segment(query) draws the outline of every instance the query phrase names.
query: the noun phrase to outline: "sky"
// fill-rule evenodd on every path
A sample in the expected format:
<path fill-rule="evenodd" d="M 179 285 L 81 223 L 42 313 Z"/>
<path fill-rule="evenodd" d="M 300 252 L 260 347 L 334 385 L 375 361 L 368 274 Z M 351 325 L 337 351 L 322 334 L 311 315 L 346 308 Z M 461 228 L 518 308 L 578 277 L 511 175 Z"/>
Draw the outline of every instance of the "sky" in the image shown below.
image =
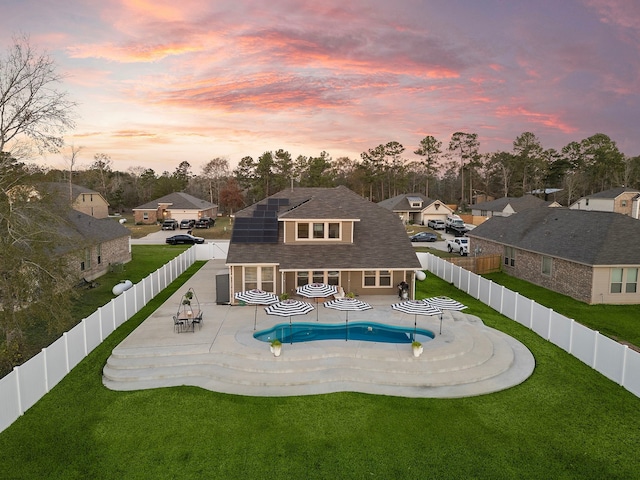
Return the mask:
<path fill-rule="evenodd" d="M 632 0 L 334 0 L 313 1 L 291 0 L 250 1 L 240 0 L 1 0 L 0 56 L 6 54 L 13 35 L 29 34 L 31 45 L 52 56 L 65 79 L 57 88 L 67 91 L 71 100 L 78 103 L 75 128 L 65 134 L 66 149 L 35 161 L 64 169 L 69 146 L 82 147 L 78 164 L 88 166 L 97 152 L 109 155 L 115 171 L 138 167 L 173 172 L 181 161 L 188 161 L 196 174 L 211 158 L 225 157 L 233 169 L 243 156 L 259 157 L 263 152 L 284 149 L 293 155 L 317 156 L 324 150 L 334 159 L 345 156 L 359 160 L 361 153 L 393 140 L 405 146 L 404 158 L 415 161 L 419 141 L 430 134 L 447 146 L 453 132 L 478 133 L 481 152 L 511 151 L 515 138 L 524 132 L 534 132 L 545 148 L 559 148 L 597 133 L 607 133 L 625 155 L 640 156 L 640 2 Z"/>

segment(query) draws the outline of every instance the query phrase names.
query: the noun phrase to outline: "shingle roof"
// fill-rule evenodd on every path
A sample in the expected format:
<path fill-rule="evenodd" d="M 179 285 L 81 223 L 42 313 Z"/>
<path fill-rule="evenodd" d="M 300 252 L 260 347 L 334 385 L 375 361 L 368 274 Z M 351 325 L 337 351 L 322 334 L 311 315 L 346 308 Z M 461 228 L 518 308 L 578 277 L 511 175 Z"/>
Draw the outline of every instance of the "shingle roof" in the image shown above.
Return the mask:
<path fill-rule="evenodd" d="M 420 211 L 436 201 L 419 193 L 412 193 L 408 194 L 401 194 L 377 203 L 378 205 L 391 211 L 399 212 L 408 211 Z M 423 203 L 421 207 L 412 207 L 408 199 L 410 197 L 416 197 L 421 199 Z"/>
<path fill-rule="evenodd" d="M 509 204 L 516 213 L 526 209 L 538 207 L 550 203 L 532 195 L 525 195 L 521 197 L 503 197 L 495 200 L 479 203 L 471 206 L 473 210 L 483 210 L 495 212 L 497 211 L 502 212 Z"/>
<path fill-rule="evenodd" d="M 564 208 L 552 208 L 540 207 L 526 210 L 507 217 L 493 217 L 466 234 L 472 238 L 476 237 L 543 254 L 589 265 L 640 265 L 640 221 L 625 215 L 609 212 L 575 210 Z"/>
<path fill-rule="evenodd" d="M 174 192 L 134 208 L 133 210 L 154 210 L 158 208 L 159 204 L 169 204 L 172 209 L 188 209 L 205 210 L 216 206 L 215 205 L 207 201 L 198 198 L 183 192 Z"/>
<path fill-rule="evenodd" d="M 640 191 L 638 190 L 622 187 L 614 188 L 596 193 L 583 198 L 608 198 L 612 199 L 616 198 L 623 193 L 627 192 L 630 193 L 640 193 Z"/>
<path fill-rule="evenodd" d="M 289 200 L 289 205 L 280 207 L 279 216 L 282 220 L 289 219 L 359 219 L 354 228 L 354 243 L 332 243 L 308 245 L 283 244 L 283 222 L 279 222 L 279 237 L 278 244 L 262 244 L 230 243 L 227 259 L 228 264 L 278 263 L 281 270 L 296 269 L 346 270 L 351 269 L 419 269 L 420 265 L 412 245 L 399 218 L 392 212 L 364 199 L 345 187 L 341 186 L 334 188 L 299 188 L 284 190 L 268 198 L 285 198 Z M 256 204 L 237 213 L 237 217 L 249 217 L 256 208 Z"/>

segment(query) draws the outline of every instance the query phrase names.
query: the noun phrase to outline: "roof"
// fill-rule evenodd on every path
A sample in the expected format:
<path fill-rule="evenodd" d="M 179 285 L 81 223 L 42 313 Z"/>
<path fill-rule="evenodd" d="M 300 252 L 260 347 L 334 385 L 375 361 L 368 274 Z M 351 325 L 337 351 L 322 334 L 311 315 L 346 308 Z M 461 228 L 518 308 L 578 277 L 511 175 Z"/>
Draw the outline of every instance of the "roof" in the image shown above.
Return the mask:
<path fill-rule="evenodd" d="M 269 199 L 288 199 L 287 205 L 280 204 L 277 215 L 279 219 L 277 244 L 238 243 L 231 241 L 227 257 L 227 264 L 278 264 L 281 270 L 314 269 L 318 270 L 379 269 L 420 269 L 420 264 L 400 219 L 394 213 L 375 204 L 361 197 L 344 186 L 332 188 L 297 188 L 284 190 L 237 213 L 236 217 L 251 217 L 259 204 L 265 205 Z M 357 220 L 354 225 L 354 243 L 292 244 L 283 244 L 284 229 L 283 220 L 318 219 Z"/>
<path fill-rule="evenodd" d="M 58 245 L 55 251 L 59 253 L 64 253 L 80 249 L 90 245 L 94 245 L 106 242 L 120 238 L 130 236 L 130 230 L 122 225 L 116 220 L 112 218 L 103 218 L 99 219 L 67 207 L 61 207 L 66 209 L 66 221 L 58 227 L 61 235 L 65 237 L 67 241 L 63 245 Z"/>
<path fill-rule="evenodd" d="M 614 199 L 624 193 L 633 193 L 640 194 L 639 190 L 623 187 L 614 188 L 583 197 L 584 198 L 597 198 L 610 199 Z"/>
<path fill-rule="evenodd" d="M 510 205 L 512 209 L 516 212 L 531 208 L 548 205 L 550 203 L 532 195 L 525 195 L 521 197 L 503 197 L 495 200 L 479 203 L 471 206 L 473 210 L 483 210 L 495 212 L 497 211 L 501 212 L 505 210 L 506 207 Z"/>
<path fill-rule="evenodd" d="M 492 217 L 468 233 L 469 237 L 483 239 L 546 255 L 589 265 L 640 265 L 640 257 L 640 221 L 619 213 L 609 212 L 574 210 L 566 208 L 547 208 L 543 207 L 530 209 L 507 217 Z"/>
<path fill-rule="evenodd" d="M 168 204 L 172 209 L 199 210 L 205 210 L 216 206 L 216 205 L 183 192 L 174 192 L 134 208 L 132 210 L 156 210 L 160 204 Z"/>
<path fill-rule="evenodd" d="M 418 193 L 412 193 L 408 194 L 401 194 L 377 203 L 378 205 L 391 211 L 397 212 L 410 211 L 420 211 L 437 201 Z M 412 207 L 410 201 L 422 201 L 422 207 Z"/>
<path fill-rule="evenodd" d="M 69 188 L 69 183 L 63 182 L 47 182 L 41 185 L 46 186 L 50 191 L 54 192 L 58 192 L 66 196 L 65 198 L 68 198 Z M 100 192 L 91 189 L 80 185 L 71 184 L 71 188 L 73 200 L 77 198 L 82 194 L 86 194 L 99 195 L 104 198 Z"/>

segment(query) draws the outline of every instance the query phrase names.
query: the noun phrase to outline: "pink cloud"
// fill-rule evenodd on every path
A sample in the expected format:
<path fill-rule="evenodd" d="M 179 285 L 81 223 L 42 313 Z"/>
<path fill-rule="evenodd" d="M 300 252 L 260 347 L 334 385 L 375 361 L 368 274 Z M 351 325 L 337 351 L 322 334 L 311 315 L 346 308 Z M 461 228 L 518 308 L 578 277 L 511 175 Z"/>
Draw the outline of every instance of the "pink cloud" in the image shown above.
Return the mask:
<path fill-rule="evenodd" d="M 123 63 L 146 62 L 154 62 L 165 58 L 172 55 L 179 55 L 199 51 L 202 47 L 186 43 L 147 44 L 139 43 L 131 43 L 127 45 L 115 45 L 111 43 L 104 44 L 89 44 L 73 46 L 67 48 L 67 52 L 71 58 L 100 58 Z"/>
<path fill-rule="evenodd" d="M 577 131 L 578 129 L 562 121 L 559 114 L 541 113 L 530 110 L 523 106 L 517 106 L 513 107 L 507 106 L 500 106 L 495 111 L 496 116 L 500 118 L 509 118 L 516 122 L 518 118 L 520 121 L 525 120 L 532 123 L 559 130 L 565 133 L 572 133 Z"/>
<path fill-rule="evenodd" d="M 586 0 L 587 5 L 595 9 L 600 16 L 600 20 L 606 23 L 617 25 L 622 27 L 636 30 L 640 28 L 640 3 L 632 0 Z"/>

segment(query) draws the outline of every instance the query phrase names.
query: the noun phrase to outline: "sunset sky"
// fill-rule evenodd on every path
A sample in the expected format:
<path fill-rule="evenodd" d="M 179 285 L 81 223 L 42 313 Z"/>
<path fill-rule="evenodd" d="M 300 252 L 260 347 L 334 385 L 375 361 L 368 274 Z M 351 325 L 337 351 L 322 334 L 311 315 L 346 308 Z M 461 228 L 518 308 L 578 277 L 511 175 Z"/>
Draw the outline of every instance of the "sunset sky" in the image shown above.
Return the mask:
<path fill-rule="evenodd" d="M 29 34 L 32 45 L 51 54 L 66 78 L 62 86 L 79 105 L 76 128 L 65 137 L 67 145 L 83 146 L 79 163 L 89 166 L 95 153 L 109 154 L 117 171 L 137 165 L 171 173 L 183 159 L 190 163 L 195 174 L 212 157 L 226 157 L 233 169 L 244 155 L 256 158 L 266 151 L 288 150 L 294 158 L 328 152 L 334 159 L 345 155 L 358 160 L 361 152 L 393 140 L 406 146 L 405 157 L 412 160 L 420 139 L 432 134 L 447 146 L 453 132 L 478 133 L 482 151 L 511 150 L 514 138 L 527 130 L 537 134 L 545 148 L 557 148 L 600 132 L 609 135 L 627 156 L 640 155 L 640 2 L 631 0 L 327 0 L 311 2 L 297 0 L 246 1 L 242 0 L 2 0 L 1 55 L 5 55 L 13 34 Z M 51 155 L 37 161 L 64 168 L 64 155 Z"/>

